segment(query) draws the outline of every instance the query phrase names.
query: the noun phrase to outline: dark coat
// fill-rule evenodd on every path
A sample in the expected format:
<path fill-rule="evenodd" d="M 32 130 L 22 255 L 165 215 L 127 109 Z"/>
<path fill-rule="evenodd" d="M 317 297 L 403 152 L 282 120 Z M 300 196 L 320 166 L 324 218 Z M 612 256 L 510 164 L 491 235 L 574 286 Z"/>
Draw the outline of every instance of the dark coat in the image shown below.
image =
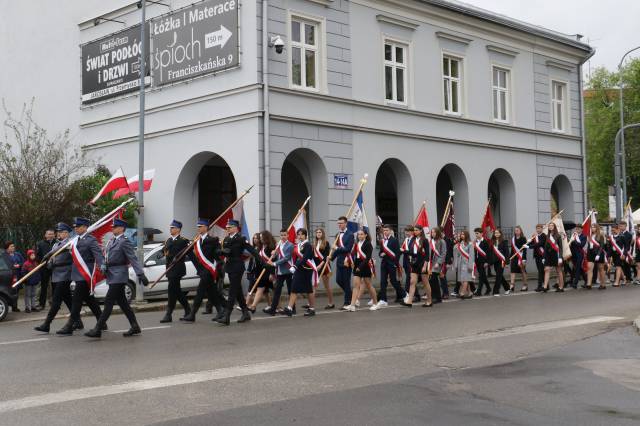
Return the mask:
<path fill-rule="evenodd" d="M 386 254 L 385 250 L 383 250 L 384 238 L 380 240 L 379 248 L 379 252 L 380 258 L 382 263 L 388 266 L 394 267 L 399 264 L 400 250 L 400 245 L 398 241 L 394 236 L 390 236 L 387 242 L 387 249 L 396 255 L 394 260 L 391 256 Z"/>
<path fill-rule="evenodd" d="M 171 237 L 165 242 L 163 251 L 166 258 L 166 264 L 168 268 L 173 263 L 176 256 L 190 244 L 189 240 L 180 235 L 175 238 Z M 167 278 L 172 279 L 181 278 L 186 275 L 185 256 L 183 256 L 167 273 Z"/>
<path fill-rule="evenodd" d="M 253 246 L 251 246 L 243 235 L 237 233 L 233 236 L 227 236 L 223 241 L 221 253 L 225 259 L 225 273 L 243 273 L 245 270 L 245 262 L 243 258 L 243 253 L 246 251 L 250 253 L 258 262 L 259 260 L 259 255 Z"/>

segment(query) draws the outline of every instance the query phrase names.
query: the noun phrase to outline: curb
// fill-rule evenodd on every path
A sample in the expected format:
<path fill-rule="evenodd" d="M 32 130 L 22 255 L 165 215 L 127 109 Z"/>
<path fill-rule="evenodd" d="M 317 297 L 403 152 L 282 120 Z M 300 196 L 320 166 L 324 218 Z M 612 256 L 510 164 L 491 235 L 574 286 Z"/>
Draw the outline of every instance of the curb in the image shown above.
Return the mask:
<path fill-rule="evenodd" d="M 168 305 L 165 301 L 160 303 L 150 303 L 137 305 L 131 303 L 131 307 L 134 312 L 147 312 L 164 311 Z M 10 324 L 14 323 L 35 322 L 41 322 L 45 320 L 46 316 L 33 316 L 29 317 L 16 319 L 7 319 L 2 323 Z M 81 317 L 91 317 L 94 315 L 86 308 L 84 307 L 80 314 Z M 66 319 L 69 317 L 69 313 L 65 313 L 56 315 L 55 320 Z M 114 306 L 112 315 L 119 315 L 123 313 L 118 306 Z"/>
<path fill-rule="evenodd" d="M 640 315 L 638 318 L 637 317 L 633 323 L 633 325 L 637 333 L 638 332 L 640 335 Z"/>

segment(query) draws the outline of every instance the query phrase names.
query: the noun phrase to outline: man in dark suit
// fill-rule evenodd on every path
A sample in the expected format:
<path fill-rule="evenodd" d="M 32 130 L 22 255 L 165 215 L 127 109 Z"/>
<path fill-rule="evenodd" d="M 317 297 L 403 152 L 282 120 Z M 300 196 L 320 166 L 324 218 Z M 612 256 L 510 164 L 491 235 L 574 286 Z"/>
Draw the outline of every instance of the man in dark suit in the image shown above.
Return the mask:
<path fill-rule="evenodd" d="M 44 239 L 40 241 L 36 244 L 36 258 L 38 262 L 42 262 L 44 258 L 51 250 L 55 243 L 55 233 L 53 229 L 47 229 L 45 232 Z M 45 309 L 47 299 L 48 287 L 51 280 L 51 271 L 47 268 L 43 268 L 41 271 L 41 278 L 40 287 L 39 304 L 41 309 Z"/>
<path fill-rule="evenodd" d="M 488 242 L 483 237 L 483 230 L 480 228 L 475 228 L 474 232 L 475 234 L 474 250 L 475 258 L 475 265 L 478 275 L 478 286 L 475 293 L 476 296 L 481 296 L 483 285 L 486 286 L 486 290 L 484 294 L 486 295 L 490 294 L 491 290 L 489 282 L 487 278 L 486 267 L 489 263 L 489 255 L 490 247 Z"/>
<path fill-rule="evenodd" d="M 632 271 L 631 264 L 633 261 L 632 250 L 634 241 L 631 232 L 627 229 L 627 225 L 626 221 L 619 221 L 619 227 L 622 238 L 624 242 L 624 249 L 626 257 L 622 267 L 624 275 L 628 284 L 632 282 Z"/>
<path fill-rule="evenodd" d="M 186 275 L 185 256 L 182 256 L 171 268 L 167 273 L 168 285 L 168 300 L 167 309 L 164 316 L 160 322 L 165 323 L 172 322 L 172 314 L 178 300 L 182 306 L 185 312 L 183 318 L 188 316 L 192 312 L 186 296 L 181 289 L 181 278 Z M 174 263 L 176 256 L 188 247 L 190 241 L 180 235 L 183 224 L 177 220 L 173 220 L 169 227 L 170 236 L 165 243 L 164 248 L 164 253 L 166 260 L 166 266 L 167 268 Z"/>
<path fill-rule="evenodd" d="M 50 269 L 50 273 L 53 291 L 53 296 L 51 305 L 45 321 L 40 325 L 34 328 L 37 331 L 48 333 L 50 330 L 50 325 L 58 312 L 63 301 L 71 312 L 72 308 L 72 299 L 70 287 L 72 263 L 72 258 L 69 250 L 65 250 L 52 259 L 48 260 L 47 269 Z M 50 251 L 43 256 L 42 260 L 46 260 L 54 253 L 69 242 L 69 235 L 72 229 L 70 226 L 64 223 L 57 223 L 56 230 L 59 239 L 55 242 Z M 74 325 L 74 329 L 82 329 L 83 327 L 81 320 Z"/>
<path fill-rule="evenodd" d="M 209 225 L 209 221 L 201 219 L 197 223 L 197 228 L 199 235 L 190 256 L 197 270 L 200 279 L 197 291 L 190 314 L 182 320 L 186 322 L 195 322 L 195 317 L 205 296 L 208 296 L 209 301 L 216 309 L 218 315 L 212 320 L 221 319 L 224 313 L 222 307 L 223 301 L 222 297 L 218 291 L 217 285 L 218 273 L 219 269 L 217 264 L 219 260 L 220 248 L 219 238 L 208 235 Z"/>
<path fill-rule="evenodd" d="M 262 262 L 258 253 L 247 241 L 245 237 L 239 233 L 239 222 L 235 220 L 229 220 L 226 226 L 227 237 L 223 240 L 221 253 L 225 260 L 224 272 L 229 276 L 230 285 L 229 296 L 223 316 L 215 321 L 225 326 L 230 324 L 230 317 L 235 303 L 238 303 L 242 311 L 242 315 L 238 322 L 241 323 L 251 320 L 251 317 L 247 307 L 241 284 L 242 278 L 245 271 L 245 262 L 243 258 L 243 253 L 247 250 L 256 260 L 256 262 Z"/>
<path fill-rule="evenodd" d="M 94 328 L 86 333 L 85 337 L 100 338 L 102 330 L 112 312 L 114 303 L 118 304 L 130 323 L 130 329 L 122 334 L 125 338 L 142 333 L 141 329 L 125 295 L 125 288 L 129 279 L 129 265 L 133 268 L 139 282 L 147 286 L 149 282 L 139 261 L 136 256 L 134 246 L 124 234 L 127 224 L 124 220 L 116 218 L 113 222 L 113 236 L 107 243 L 105 249 L 105 259 L 100 269 L 106 275 L 106 282 L 109 288 L 104 303 L 104 309 Z"/>
<path fill-rule="evenodd" d="M 63 335 L 73 335 L 73 324 L 80 320 L 80 314 L 83 303 L 86 303 L 98 321 L 102 313 L 98 304 L 91 292 L 91 282 L 94 266 L 100 267 L 103 263 L 103 255 L 100 246 L 94 236 L 87 232 L 89 226 L 91 222 L 86 218 L 76 217 L 73 225 L 77 236 L 71 247 L 73 263 L 71 273 L 71 280 L 75 282 L 75 286 L 72 298 L 72 306 L 71 315 L 68 321 L 63 328 L 57 331 L 56 334 Z"/>
<path fill-rule="evenodd" d="M 543 289 L 544 277 L 544 268 L 545 270 L 544 261 L 545 255 L 546 235 L 543 231 L 543 225 L 539 223 L 536 227 L 536 233 L 530 245 L 534 252 L 534 258 L 536 265 L 538 273 L 538 285 L 535 291 L 540 293 Z"/>
<path fill-rule="evenodd" d="M 380 290 L 378 306 L 380 307 L 387 306 L 387 287 L 389 280 L 396 292 L 396 304 L 406 296 L 406 293 L 399 284 L 397 275 L 400 267 L 399 261 L 400 251 L 400 246 L 398 240 L 392 234 L 392 228 L 388 225 L 383 225 L 383 235 L 379 245 L 379 255 L 381 260 L 380 271 Z"/>
<path fill-rule="evenodd" d="M 342 308 L 344 311 L 351 303 L 352 296 L 351 281 L 351 275 L 352 271 L 350 266 L 344 264 L 346 256 L 350 254 L 354 243 L 354 236 L 352 232 L 347 229 L 347 217 L 341 216 L 337 222 L 339 232 L 337 237 L 336 246 L 331 257 L 331 260 L 336 260 L 336 282 L 342 289 L 344 293 L 344 304 Z"/>

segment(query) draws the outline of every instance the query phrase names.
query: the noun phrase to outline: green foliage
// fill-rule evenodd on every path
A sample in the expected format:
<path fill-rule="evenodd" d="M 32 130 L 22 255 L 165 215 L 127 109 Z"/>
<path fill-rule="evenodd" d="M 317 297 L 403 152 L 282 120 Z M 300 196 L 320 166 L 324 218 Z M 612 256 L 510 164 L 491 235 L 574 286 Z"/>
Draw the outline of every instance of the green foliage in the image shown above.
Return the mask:
<path fill-rule="evenodd" d="M 620 127 L 620 113 L 619 90 L 620 76 L 618 72 L 612 72 L 602 68 L 597 68 L 586 86 L 587 93 L 584 104 L 587 153 L 588 187 L 590 201 L 603 219 L 608 215 L 608 187 L 614 183 L 614 144 L 615 136 Z M 627 62 L 622 71 L 624 86 L 624 109 L 625 125 L 640 122 L 640 59 L 634 59 Z M 627 170 L 627 195 L 632 198 L 632 208 L 637 209 L 640 203 L 640 131 L 633 129 L 625 133 L 626 162 Z"/>

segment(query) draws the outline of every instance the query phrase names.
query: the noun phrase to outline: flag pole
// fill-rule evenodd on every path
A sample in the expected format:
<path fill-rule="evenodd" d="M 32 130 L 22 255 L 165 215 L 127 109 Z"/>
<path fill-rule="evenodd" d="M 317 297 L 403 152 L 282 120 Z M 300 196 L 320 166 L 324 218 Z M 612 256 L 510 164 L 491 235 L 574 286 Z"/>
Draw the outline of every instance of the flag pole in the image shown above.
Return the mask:
<path fill-rule="evenodd" d="M 190 242 L 191 243 L 175 256 L 172 262 L 158 278 L 149 286 L 149 290 L 153 288 L 186 254 L 190 251 L 200 238 L 200 233 Z M 252 189 L 256 185 L 252 185 L 247 189 L 233 202 L 214 220 L 210 223 L 207 229 L 209 230 L 222 218 L 245 197 Z M 142 262 L 145 260 L 141 259 L 139 260 Z"/>
<path fill-rule="evenodd" d="M 310 200 L 311 196 L 308 196 L 287 228 L 286 227 L 287 231 L 293 226 L 298 218 L 304 210 L 306 206 Z M 263 268 L 261 272 L 255 281 L 251 291 L 247 294 L 252 295 L 257 287 L 258 284 L 266 271 L 266 268 Z M 276 253 L 275 249 L 274 249 L 269 259 L 270 263 L 274 258 Z"/>
<path fill-rule="evenodd" d="M 564 211 L 564 209 L 558 213 L 553 216 L 544 226 L 545 227 L 552 223 L 554 219 L 558 216 L 561 216 Z M 518 250 L 518 252 L 517 253 L 512 256 L 511 256 L 509 260 L 511 260 L 521 253 L 523 248 L 524 248 L 524 245 Z M 527 245 L 532 241 L 535 236 L 535 232 L 532 237 L 524 244 L 526 245 Z"/>
<path fill-rule="evenodd" d="M 347 212 L 346 217 L 349 218 L 355 205 L 358 196 L 367 182 L 368 177 L 368 173 L 365 173 L 363 177 L 360 181 L 359 189 L 356 191 L 350 207 Z M 330 251 L 327 257 L 324 265 L 321 272 L 320 271 L 319 277 L 323 276 L 328 265 L 330 261 L 331 256 L 334 252 L 336 248 L 337 243 L 339 239 L 339 233 L 335 239 L 333 243 Z"/>
<path fill-rule="evenodd" d="M 449 191 L 449 199 L 448 199 L 443 218 L 441 222 L 440 228 L 444 227 L 448 218 L 448 217 L 452 203 L 452 199 L 455 194 L 455 192 L 453 191 Z"/>
<path fill-rule="evenodd" d="M 28 279 L 32 275 L 46 265 L 48 261 L 54 258 L 69 247 L 72 243 L 73 239 L 69 239 L 69 241 L 49 256 L 45 256 L 42 261 L 32 270 L 13 284 L 12 287 L 13 289 Z M 118 207 L 108 213 L 100 219 L 90 226 L 88 227 L 87 232 L 90 233 L 94 231 L 97 228 L 104 224 L 107 219 L 121 209 L 134 200 L 136 198 L 129 198 Z"/>

